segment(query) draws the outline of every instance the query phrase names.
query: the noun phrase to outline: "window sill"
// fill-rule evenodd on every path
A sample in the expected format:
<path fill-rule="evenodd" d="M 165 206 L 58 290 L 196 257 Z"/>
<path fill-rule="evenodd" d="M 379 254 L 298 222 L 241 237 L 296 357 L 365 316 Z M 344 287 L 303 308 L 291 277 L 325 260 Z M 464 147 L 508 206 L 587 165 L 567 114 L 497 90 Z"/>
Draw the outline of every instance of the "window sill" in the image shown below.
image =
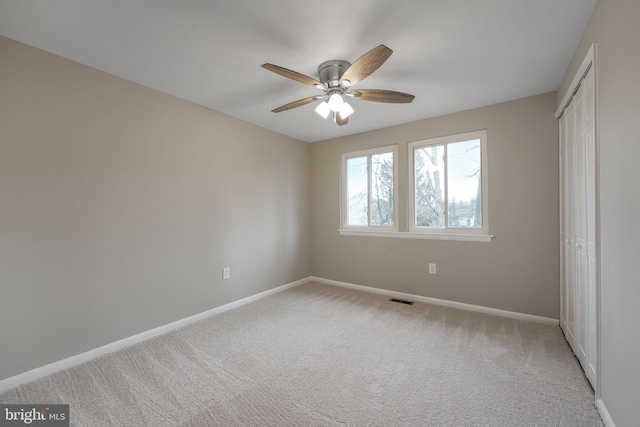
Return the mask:
<path fill-rule="evenodd" d="M 414 239 L 447 240 L 454 241 L 482 242 L 485 243 L 491 242 L 494 237 L 493 235 L 475 234 L 455 234 L 435 233 L 413 232 L 385 231 L 358 230 L 346 229 L 338 229 L 339 235 L 350 236 L 375 237 L 393 238 Z"/>

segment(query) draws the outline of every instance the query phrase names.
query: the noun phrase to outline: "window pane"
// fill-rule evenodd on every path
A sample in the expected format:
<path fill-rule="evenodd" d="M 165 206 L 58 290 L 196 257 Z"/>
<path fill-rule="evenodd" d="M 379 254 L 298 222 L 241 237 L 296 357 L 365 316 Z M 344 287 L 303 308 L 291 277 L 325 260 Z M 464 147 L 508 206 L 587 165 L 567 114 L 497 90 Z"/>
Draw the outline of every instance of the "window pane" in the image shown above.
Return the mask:
<path fill-rule="evenodd" d="M 368 200 L 367 155 L 363 157 L 350 158 L 346 160 L 347 180 L 347 225 L 368 226 L 368 212 L 367 208 Z"/>
<path fill-rule="evenodd" d="M 393 190 L 393 152 L 371 155 L 371 226 L 392 226 L 394 223 Z"/>
<path fill-rule="evenodd" d="M 481 142 L 479 138 L 471 140 L 447 144 L 447 165 L 448 199 L 447 203 L 448 215 L 448 226 L 460 228 L 482 228 L 481 183 Z"/>
<path fill-rule="evenodd" d="M 414 150 L 415 188 L 415 216 L 416 226 L 421 227 L 444 227 L 444 145 L 417 148 Z"/>

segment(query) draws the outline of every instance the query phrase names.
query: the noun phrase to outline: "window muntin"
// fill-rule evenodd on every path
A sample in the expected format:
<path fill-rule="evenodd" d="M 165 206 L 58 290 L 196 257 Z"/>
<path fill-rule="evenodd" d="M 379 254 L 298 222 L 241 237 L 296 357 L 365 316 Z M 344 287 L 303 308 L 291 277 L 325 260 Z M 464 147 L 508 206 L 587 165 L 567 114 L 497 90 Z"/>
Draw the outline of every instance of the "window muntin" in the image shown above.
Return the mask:
<path fill-rule="evenodd" d="M 342 159 L 342 223 L 342 228 L 380 230 L 397 230 L 397 160 L 397 146 L 389 146 L 360 152 L 343 154 Z"/>
<path fill-rule="evenodd" d="M 410 222 L 409 231 L 425 233 L 473 234 L 488 234 L 486 207 L 487 199 L 486 176 L 486 131 L 480 131 L 409 143 L 410 179 Z"/>

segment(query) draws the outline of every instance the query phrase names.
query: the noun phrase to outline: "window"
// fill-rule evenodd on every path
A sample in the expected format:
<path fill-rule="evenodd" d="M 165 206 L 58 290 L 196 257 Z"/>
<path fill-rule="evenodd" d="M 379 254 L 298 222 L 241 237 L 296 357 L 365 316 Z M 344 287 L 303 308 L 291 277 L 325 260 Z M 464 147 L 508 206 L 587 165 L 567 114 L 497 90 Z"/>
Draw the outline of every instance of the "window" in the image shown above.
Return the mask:
<path fill-rule="evenodd" d="M 486 143 L 486 131 L 480 131 L 415 142 L 408 144 L 409 158 L 409 196 L 410 232 L 441 234 L 488 234 L 487 214 Z"/>
<path fill-rule="evenodd" d="M 397 230 L 397 197 L 396 193 L 397 183 L 397 146 L 389 146 L 375 149 L 342 155 L 342 192 L 341 203 L 342 229 L 352 229 L 386 231 Z"/>
<path fill-rule="evenodd" d="M 481 242 L 491 242 L 493 236 L 489 235 L 487 208 L 487 131 L 478 131 L 409 143 L 400 147 L 395 145 L 351 153 L 341 154 L 341 189 L 340 196 L 341 222 L 339 231 L 341 235 L 420 239 L 455 240 Z M 409 161 L 399 165 L 398 150 L 406 148 L 408 155 L 401 156 Z M 398 180 L 403 183 L 401 199 L 398 204 Z M 398 167 L 403 175 L 398 177 Z"/>

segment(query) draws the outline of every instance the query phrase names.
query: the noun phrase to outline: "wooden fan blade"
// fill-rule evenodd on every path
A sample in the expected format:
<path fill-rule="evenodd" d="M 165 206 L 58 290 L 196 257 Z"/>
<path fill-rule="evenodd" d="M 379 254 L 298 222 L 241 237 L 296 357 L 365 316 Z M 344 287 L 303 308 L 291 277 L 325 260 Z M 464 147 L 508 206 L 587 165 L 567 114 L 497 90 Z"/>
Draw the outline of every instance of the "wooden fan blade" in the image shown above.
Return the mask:
<path fill-rule="evenodd" d="M 320 82 L 312 78 L 294 71 L 275 65 L 269 63 L 265 63 L 261 67 L 285 77 L 299 82 L 304 84 L 311 85 L 321 85 Z"/>
<path fill-rule="evenodd" d="M 314 101 L 318 98 L 316 97 L 308 97 L 303 99 L 297 100 L 292 102 L 281 106 L 273 110 L 272 111 L 272 112 L 277 113 L 288 110 L 305 105 Z"/>
<path fill-rule="evenodd" d="M 348 80 L 351 86 L 359 82 L 374 72 L 389 58 L 393 51 L 384 45 L 382 44 L 366 53 L 354 62 L 345 72 L 340 79 L 342 81 Z"/>
<path fill-rule="evenodd" d="M 388 103 L 411 103 L 415 97 L 409 94 L 394 91 L 374 89 L 360 89 L 352 92 L 355 97 L 362 100 L 375 102 Z"/>
<path fill-rule="evenodd" d="M 340 126 L 345 125 L 348 123 L 349 119 L 349 117 L 347 117 L 343 119 L 338 111 L 335 114 L 335 122 Z"/>

